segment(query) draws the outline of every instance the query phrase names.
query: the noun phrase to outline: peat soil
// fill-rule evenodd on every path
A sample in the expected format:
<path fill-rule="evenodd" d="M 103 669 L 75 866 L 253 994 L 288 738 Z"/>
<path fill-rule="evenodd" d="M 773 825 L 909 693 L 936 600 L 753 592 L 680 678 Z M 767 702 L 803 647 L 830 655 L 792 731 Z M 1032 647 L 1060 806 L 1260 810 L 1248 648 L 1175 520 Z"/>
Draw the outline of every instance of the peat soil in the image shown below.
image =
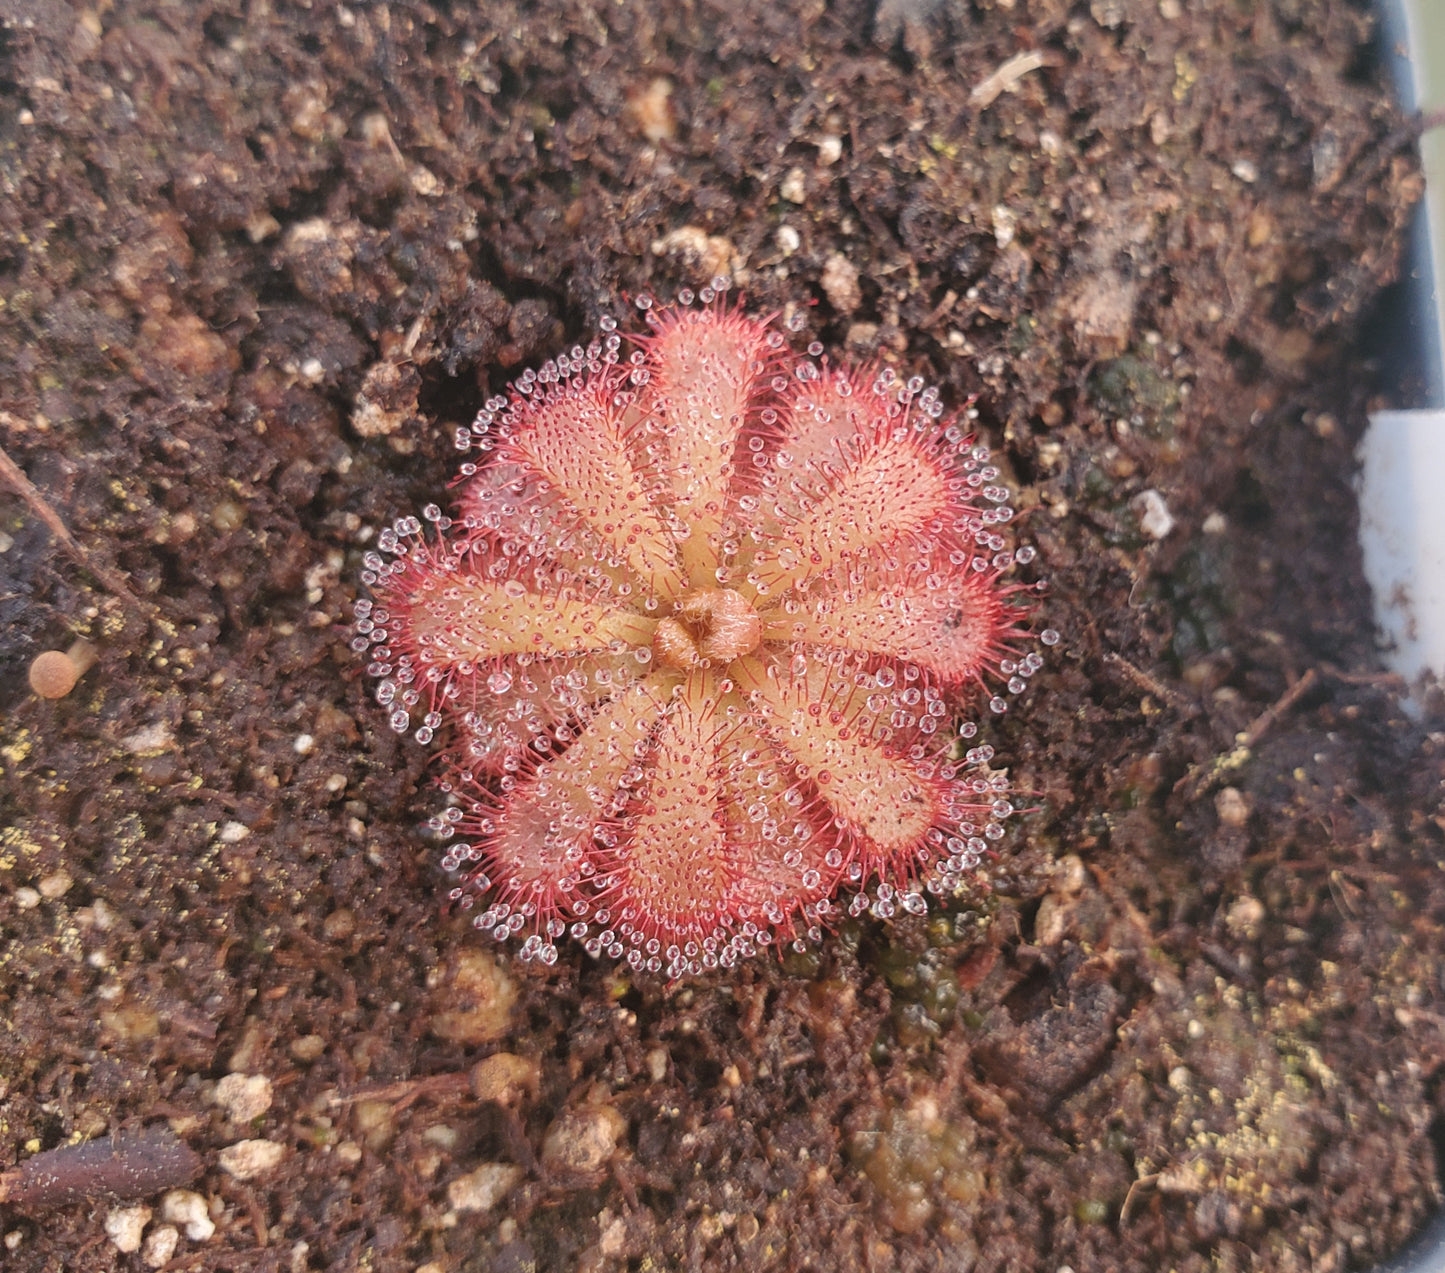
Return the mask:
<path fill-rule="evenodd" d="M 1411 131 L 1384 86 L 1368 4 L 1334 0 L 557 0 L 339 5 L 329 0 L 2 0 L 0 11 L 0 435 L 27 482 L 0 488 L 0 1172 L 74 1142 L 118 1135 L 120 1197 L 83 1200 L 37 1168 L 0 1176 L 0 1263 L 8 1270 L 868 1270 L 1341 1270 L 1367 1267 L 1402 1242 L 1438 1203 L 1445 1047 L 1445 735 L 1406 717 L 1374 646 L 1356 542 L 1352 453 L 1381 380 L 1366 353 L 1420 187 Z M 798 317 L 802 342 L 928 377 L 955 408 L 977 394 L 981 428 L 1014 476 L 1061 640 L 1029 692 L 985 732 L 1028 800 L 984 888 L 921 920 L 848 922 L 817 947 L 671 987 L 633 978 L 567 944 L 553 969 L 525 966 L 449 912 L 429 818 L 429 751 L 390 733 L 348 642 L 361 558 L 379 527 L 446 495 L 456 429 L 524 367 L 571 347 L 647 292 L 664 299 L 723 272 L 757 309 Z M 79 637 L 98 657 L 68 697 L 40 700 L 26 686 L 30 660 Z"/>

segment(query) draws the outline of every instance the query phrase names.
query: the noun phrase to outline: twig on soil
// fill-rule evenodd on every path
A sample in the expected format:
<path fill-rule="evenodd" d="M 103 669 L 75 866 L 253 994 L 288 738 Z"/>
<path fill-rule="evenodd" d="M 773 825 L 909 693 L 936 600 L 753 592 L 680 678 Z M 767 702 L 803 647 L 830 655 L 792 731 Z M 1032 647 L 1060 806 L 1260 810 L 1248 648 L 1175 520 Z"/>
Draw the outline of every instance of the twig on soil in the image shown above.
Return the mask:
<path fill-rule="evenodd" d="M 982 109 L 990 105 L 1004 92 L 1013 90 L 1024 76 L 1043 67 L 1060 64 L 1060 56 L 1045 50 L 1036 49 L 1022 52 L 1006 60 L 972 89 L 969 96 L 970 104 Z"/>
<path fill-rule="evenodd" d="M 201 1269 L 209 1264 L 214 1268 L 215 1253 L 202 1250 L 189 1252 L 177 1256 L 162 1267 L 161 1273 L 186 1273 L 190 1270 Z M 272 1249 L 268 1247 L 257 1247 L 248 1249 L 232 1249 L 225 1252 L 224 1258 L 227 1264 L 239 1260 L 253 1260 L 272 1255 Z"/>
<path fill-rule="evenodd" d="M 1103 660 L 1107 665 L 1118 669 L 1145 692 L 1152 694 L 1173 709 L 1190 715 L 1195 714 L 1195 706 L 1177 691 L 1169 687 L 1115 652 L 1105 652 Z"/>
<path fill-rule="evenodd" d="M 1318 669 L 1310 668 L 1272 705 L 1257 717 L 1246 730 L 1237 735 L 1235 748 L 1208 761 L 1197 764 L 1175 783 L 1173 792 L 1182 793 L 1192 802 L 1246 764 L 1253 757 L 1253 749 L 1284 713 L 1291 709 L 1319 680 Z"/>
<path fill-rule="evenodd" d="M 55 1207 L 101 1196 L 136 1199 L 191 1182 L 203 1171 L 202 1158 L 166 1127 L 160 1126 L 133 1133 L 122 1133 L 74 1145 L 63 1146 L 34 1155 L 13 1169 L 0 1173 L 0 1201 L 27 1210 Z"/>
<path fill-rule="evenodd" d="M 4 449 L 0 446 L 0 476 L 30 508 L 51 531 L 78 565 L 93 576 L 112 593 L 139 606 L 141 602 L 121 575 L 107 567 L 95 562 L 72 534 L 59 515 Z"/>
<path fill-rule="evenodd" d="M 248 1217 L 259 1248 L 264 1248 L 270 1245 L 265 1212 L 254 1189 L 242 1185 L 241 1193 L 246 1206 Z"/>
<path fill-rule="evenodd" d="M 1160 1174 L 1156 1172 L 1141 1176 L 1131 1183 L 1120 1211 L 1119 1220 L 1120 1225 L 1127 1223 L 1132 1203 L 1136 1190 L 1153 1186 L 1157 1181 Z"/>
<path fill-rule="evenodd" d="M 1199 949 L 1206 959 L 1237 984 L 1247 985 L 1255 983 L 1257 979 L 1252 975 L 1247 967 L 1229 951 L 1217 942 L 1202 940 L 1197 944 Z"/>
<path fill-rule="evenodd" d="M 1319 678 L 1317 669 L 1310 668 L 1269 708 L 1254 720 L 1239 740 L 1243 746 L 1251 748 L 1256 745 L 1284 713 L 1293 707 L 1297 701 L 1315 685 Z"/>
<path fill-rule="evenodd" d="M 1397 673 L 1389 672 L 1347 672 L 1327 663 L 1320 665 L 1323 672 L 1330 678 L 1343 684 L 1386 689 L 1402 693 L 1409 688 L 1408 683 L 1404 677 Z"/>
<path fill-rule="evenodd" d="M 611 1165 L 611 1174 L 614 1181 L 618 1186 L 631 1211 L 635 1212 L 640 1209 L 640 1201 L 634 1180 L 622 1161 L 614 1161 Z"/>
<path fill-rule="evenodd" d="M 349 1105 L 365 1100 L 375 1100 L 393 1102 L 395 1110 L 400 1111 L 420 1099 L 428 1097 L 444 1100 L 464 1096 L 470 1092 L 470 1070 L 435 1075 L 357 1090 L 347 1094 L 333 1096 L 330 1102 L 333 1107 Z"/>

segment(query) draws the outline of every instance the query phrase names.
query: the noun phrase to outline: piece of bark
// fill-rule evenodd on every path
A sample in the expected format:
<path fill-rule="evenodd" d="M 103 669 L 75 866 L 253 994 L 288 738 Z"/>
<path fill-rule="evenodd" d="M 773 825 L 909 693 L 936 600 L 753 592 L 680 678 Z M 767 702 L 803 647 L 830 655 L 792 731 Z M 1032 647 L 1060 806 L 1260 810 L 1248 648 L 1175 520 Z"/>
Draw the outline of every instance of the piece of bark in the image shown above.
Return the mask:
<path fill-rule="evenodd" d="M 204 1169 L 200 1157 L 166 1127 L 160 1126 L 60 1147 L 39 1153 L 9 1171 L 0 1172 L 0 1201 L 28 1211 L 61 1206 L 100 1196 L 128 1199 L 139 1198 L 192 1182 Z"/>

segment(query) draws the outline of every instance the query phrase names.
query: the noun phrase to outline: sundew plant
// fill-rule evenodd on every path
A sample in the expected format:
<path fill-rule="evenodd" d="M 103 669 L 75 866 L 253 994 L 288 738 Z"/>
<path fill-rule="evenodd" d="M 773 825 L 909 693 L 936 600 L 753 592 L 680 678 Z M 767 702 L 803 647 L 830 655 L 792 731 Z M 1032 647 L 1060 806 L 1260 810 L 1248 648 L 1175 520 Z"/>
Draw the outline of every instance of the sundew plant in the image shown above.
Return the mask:
<path fill-rule="evenodd" d="M 1057 634 L 1028 632 L 1030 587 L 1012 577 L 1034 552 L 1010 541 L 1011 498 L 986 450 L 921 381 L 795 353 L 775 324 L 723 303 L 723 280 L 670 308 L 642 303 L 648 331 L 624 338 L 608 320 L 597 340 L 524 375 L 457 436 L 466 455 L 453 514 L 432 506 L 384 531 L 367 557 L 354 637 L 394 729 L 443 746 L 445 868 L 461 876 L 452 898 L 475 911 L 476 927 L 550 964 L 567 935 L 591 953 L 675 977 L 729 964 L 765 948 L 816 941 L 839 914 L 922 912 L 978 871 L 1014 810 L 1007 779 L 963 713 L 979 701 L 998 713 L 1024 688 Z"/>

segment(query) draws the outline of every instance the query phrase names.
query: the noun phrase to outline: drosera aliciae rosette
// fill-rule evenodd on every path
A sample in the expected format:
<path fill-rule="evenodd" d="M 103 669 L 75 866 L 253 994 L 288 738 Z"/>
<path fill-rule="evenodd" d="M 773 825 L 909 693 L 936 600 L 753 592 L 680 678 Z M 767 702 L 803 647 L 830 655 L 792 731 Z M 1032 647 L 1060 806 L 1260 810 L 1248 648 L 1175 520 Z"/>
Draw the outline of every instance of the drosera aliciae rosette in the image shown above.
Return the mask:
<path fill-rule="evenodd" d="M 927 894 L 949 895 L 977 870 L 1014 810 L 1007 778 L 960 712 L 980 698 L 995 713 L 1026 688 L 1055 632 L 1029 632 L 1031 586 L 1013 578 L 1034 550 L 1010 543 L 1011 498 L 987 450 L 920 379 L 829 363 L 816 343 L 797 355 L 775 323 L 724 303 L 722 281 L 666 308 L 640 301 L 649 331 L 624 339 L 609 320 L 599 338 L 525 374 L 456 438 L 465 460 L 455 517 L 434 506 L 385 530 L 367 556 L 355 638 L 395 730 L 445 740 L 447 808 L 433 823 L 448 842 L 443 865 L 462 877 L 452 896 L 494 937 L 521 937 L 521 954 L 552 963 L 566 934 L 592 952 L 675 977 L 723 965 L 767 947 L 818 939 L 838 914 L 923 912 Z"/>

